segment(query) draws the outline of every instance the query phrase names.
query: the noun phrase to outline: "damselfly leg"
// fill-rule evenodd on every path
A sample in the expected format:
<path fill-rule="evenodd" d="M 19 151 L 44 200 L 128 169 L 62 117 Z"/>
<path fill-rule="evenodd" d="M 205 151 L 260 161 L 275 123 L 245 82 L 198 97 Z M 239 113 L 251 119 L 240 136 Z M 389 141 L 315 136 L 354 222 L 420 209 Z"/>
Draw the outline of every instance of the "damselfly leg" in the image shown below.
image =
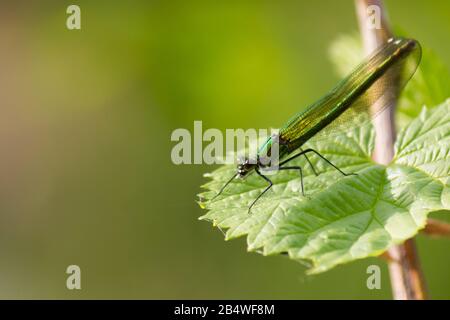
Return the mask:
<path fill-rule="evenodd" d="M 266 176 L 263 175 L 259 170 L 260 169 L 256 169 L 257 174 L 267 181 L 269 184 L 264 190 L 263 192 L 259 194 L 257 198 L 254 200 L 248 209 L 248 210 L 249 215 L 251 213 L 251 209 L 256 203 L 273 185 L 272 181 Z M 301 182 L 301 187 L 303 197 L 305 195 L 304 191 L 303 176 L 303 172 L 301 167 L 299 166 L 289 166 L 287 167 L 281 167 L 277 169 L 280 170 L 299 170 Z"/>
<path fill-rule="evenodd" d="M 352 175 L 356 175 L 356 173 L 346 173 L 339 168 L 330 161 L 327 159 L 314 149 L 309 148 L 305 150 L 303 150 L 299 153 L 283 161 L 279 164 L 281 170 L 281 166 L 282 166 L 288 162 L 293 160 L 298 157 L 302 155 L 306 155 L 307 153 L 311 153 L 311 152 L 317 155 L 318 156 L 342 174 L 342 175 L 347 176 Z"/>
<path fill-rule="evenodd" d="M 281 162 L 278 169 L 279 171 L 284 170 L 298 170 L 300 174 L 300 178 L 301 184 L 302 195 L 305 196 L 303 177 L 303 172 L 301 166 L 282 166 L 291 161 L 303 155 L 308 161 L 312 168 L 312 165 L 306 155 L 308 153 L 314 153 L 327 163 L 338 171 L 344 176 L 357 175 L 356 173 L 346 173 L 314 149 L 309 148 L 301 151 L 301 152 Z M 253 201 L 248 209 L 248 213 L 250 214 L 252 208 L 256 203 L 273 185 L 272 181 L 266 176 L 262 174 L 258 168 L 256 168 L 255 172 L 270 184 L 264 189 L 262 193 L 260 193 L 254 201 Z M 314 173 L 316 171 L 313 169 Z"/>
<path fill-rule="evenodd" d="M 309 158 L 308 158 L 307 154 L 304 154 L 304 156 L 306 160 L 310 166 L 312 170 L 316 177 L 317 175 L 318 177 L 318 174 Z M 300 151 L 303 152 L 303 150 L 304 149 L 300 148 Z"/>
<path fill-rule="evenodd" d="M 271 180 L 260 172 L 258 168 L 255 168 L 256 173 L 270 184 L 265 188 L 263 192 L 258 195 L 256 199 L 252 202 L 248 209 L 248 212 L 250 215 L 251 209 L 260 198 L 273 186 L 273 184 Z"/>

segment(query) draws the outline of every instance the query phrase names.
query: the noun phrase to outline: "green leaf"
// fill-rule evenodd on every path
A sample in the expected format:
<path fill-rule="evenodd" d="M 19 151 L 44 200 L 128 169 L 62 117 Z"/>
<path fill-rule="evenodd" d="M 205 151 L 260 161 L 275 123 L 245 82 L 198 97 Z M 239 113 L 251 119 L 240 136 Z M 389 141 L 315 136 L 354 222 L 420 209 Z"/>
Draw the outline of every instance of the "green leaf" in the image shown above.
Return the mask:
<path fill-rule="evenodd" d="M 338 75 L 344 77 L 348 74 L 357 66 L 358 62 L 364 59 L 363 47 L 361 41 L 360 35 L 357 33 L 350 34 L 343 34 L 337 37 L 332 43 L 329 49 L 329 55 L 330 59 L 335 67 Z"/>
<path fill-rule="evenodd" d="M 423 106 L 433 107 L 443 102 L 446 98 L 450 96 L 450 74 L 448 69 L 435 53 L 424 46 L 421 62 L 417 71 L 403 92 L 400 100 L 398 104 L 398 113 L 400 125 L 407 123 L 419 115 Z"/>
<path fill-rule="evenodd" d="M 268 255 L 287 252 L 291 258 L 308 264 L 310 273 L 324 272 L 337 265 L 371 256 L 379 255 L 393 245 L 412 237 L 424 226 L 429 212 L 450 209 L 450 156 L 450 99 L 432 110 L 424 108 L 421 114 L 399 133 L 396 145 L 396 156 L 390 165 L 384 166 L 373 163 L 370 157 L 374 142 L 374 131 L 371 125 L 356 127 L 350 132 L 341 133 L 326 140 L 312 141 L 308 144 L 346 172 L 354 172 L 358 174 L 345 177 L 317 157 L 309 157 L 321 174 L 315 177 L 304 158 L 292 161 L 292 165 L 301 165 L 305 170 L 305 183 L 306 197 L 301 196 L 299 175 L 295 172 L 281 171 L 270 177 L 275 186 L 252 208 L 252 213 L 248 215 L 248 206 L 266 186 L 265 181 L 253 174 L 243 181 L 233 181 L 217 199 L 209 201 L 235 172 L 234 166 L 224 166 L 208 175 L 212 180 L 202 187 L 208 190 L 200 194 L 201 204 L 209 211 L 199 219 L 211 221 L 214 225 L 226 230 L 226 240 L 247 235 L 248 250 Z"/>
<path fill-rule="evenodd" d="M 422 60 L 416 72 L 403 91 L 397 106 L 397 123 L 400 128 L 404 127 L 408 123 L 414 118 L 418 116 L 423 106 L 433 107 L 443 102 L 446 98 L 450 96 L 450 73 L 448 69 L 435 53 L 422 45 Z M 338 74 L 343 77 L 349 73 L 356 65 L 356 63 L 364 58 L 363 50 L 359 34 L 355 33 L 354 34 L 342 35 L 335 40 L 330 47 L 329 55 L 331 60 L 336 67 Z"/>

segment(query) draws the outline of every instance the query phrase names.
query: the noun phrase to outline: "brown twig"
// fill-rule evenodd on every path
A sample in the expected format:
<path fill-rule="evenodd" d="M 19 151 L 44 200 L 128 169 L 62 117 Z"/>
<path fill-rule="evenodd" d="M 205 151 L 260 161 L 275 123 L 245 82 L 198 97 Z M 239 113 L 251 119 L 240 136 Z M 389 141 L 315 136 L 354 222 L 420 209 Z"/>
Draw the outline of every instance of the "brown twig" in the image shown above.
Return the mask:
<path fill-rule="evenodd" d="M 394 299 L 399 300 L 405 300 L 426 299 L 426 294 L 425 281 L 421 270 L 414 239 L 409 239 L 405 243 L 391 247 L 386 254 L 389 270 Z M 369 54 L 382 44 L 386 42 L 392 35 L 387 20 L 386 13 L 383 7 L 382 0 L 355 0 L 357 15 L 364 45 L 365 52 Z M 377 162 L 383 164 L 388 164 L 392 159 L 394 155 L 395 130 L 394 117 L 395 105 L 392 105 L 387 108 L 373 120 L 376 133 L 376 138 L 373 159 Z M 368 27 L 368 21 L 370 18 L 375 19 L 379 18 L 379 28 L 375 27 Z M 375 22 L 372 26 L 376 26 Z"/>
<path fill-rule="evenodd" d="M 442 221 L 430 218 L 427 220 L 427 224 L 425 228 L 421 231 L 422 233 L 431 237 L 450 237 L 450 224 Z"/>

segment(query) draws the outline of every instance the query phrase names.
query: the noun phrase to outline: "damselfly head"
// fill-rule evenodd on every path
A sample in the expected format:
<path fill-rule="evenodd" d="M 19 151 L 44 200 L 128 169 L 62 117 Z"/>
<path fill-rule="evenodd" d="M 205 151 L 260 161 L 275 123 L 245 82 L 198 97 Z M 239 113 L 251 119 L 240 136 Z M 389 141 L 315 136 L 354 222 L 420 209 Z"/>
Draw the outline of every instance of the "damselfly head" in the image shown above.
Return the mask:
<path fill-rule="evenodd" d="M 237 167 L 237 171 L 238 177 L 242 179 L 246 177 L 256 166 L 256 163 L 253 161 L 249 161 L 251 160 L 247 158 L 245 159 L 244 159 L 239 163 Z"/>

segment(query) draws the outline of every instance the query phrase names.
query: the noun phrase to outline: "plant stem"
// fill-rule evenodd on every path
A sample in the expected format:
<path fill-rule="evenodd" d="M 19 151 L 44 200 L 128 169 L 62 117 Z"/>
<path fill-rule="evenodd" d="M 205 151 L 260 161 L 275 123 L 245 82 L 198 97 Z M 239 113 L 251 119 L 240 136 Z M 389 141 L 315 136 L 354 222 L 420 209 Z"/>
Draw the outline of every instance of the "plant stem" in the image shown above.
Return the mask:
<path fill-rule="evenodd" d="M 422 273 L 414 239 L 409 239 L 402 244 L 391 247 L 388 251 L 388 264 L 394 300 L 407 300 L 426 299 L 426 290 L 425 281 Z M 387 21 L 387 17 L 381 0 L 355 0 L 356 10 L 365 51 L 368 54 L 387 41 L 392 35 Z M 376 162 L 386 165 L 391 162 L 394 155 L 395 129 L 394 117 L 395 105 L 390 105 L 374 119 L 374 125 L 376 133 L 376 137 L 373 158 Z M 379 19 L 378 26 L 377 21 L 372 19 Z M 368 25 L 371 20 L 371 26 Z"/>
<path fill-rule="evenodd" d="M 445 222 L 430 218 L 428 218 L 426 227 L 422 230 L 422 233 L 427 235 L 431 237 L 450 237 L 450 224 Z"/>

